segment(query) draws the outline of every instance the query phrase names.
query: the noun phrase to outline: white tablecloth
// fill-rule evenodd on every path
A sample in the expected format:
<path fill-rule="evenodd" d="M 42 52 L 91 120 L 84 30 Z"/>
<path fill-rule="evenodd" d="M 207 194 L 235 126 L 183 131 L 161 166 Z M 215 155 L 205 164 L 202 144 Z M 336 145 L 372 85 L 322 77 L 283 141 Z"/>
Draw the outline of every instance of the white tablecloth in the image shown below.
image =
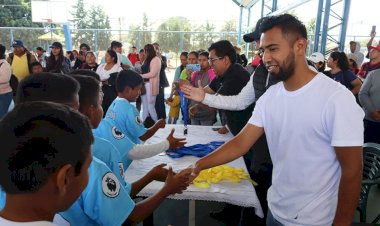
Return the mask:
<path fill-rule="evenodd" d="M 201 188 L 191 185 L 188 188 L 183 194 L 176 194 L 167 198 L 183 200 L 198 200 L 223 202 L 246 207 L 255 207 L 257 216 L 263 217 L 262 209 L 253 186 L 249 181 L 242 179 L 240 183 L 234 183 L 223 181 L 217 184 L 213 184 L 208 188 Z M 183 126 L 179 125 L 166 125 L 165 129 L 160 129 L 153 137 L 146 141 L 146 143 L 156 143 L 166 138 L 172 127 L 176 129 L 174 135 L 177 137 L 186 137 L 187 141 L 186 145 L 203 144 L 213 141 L 227 141 L 233 137 L 230 133 L 222 135 L 212 130 L 210 126 L 188 126 L 188 135 L 184 136 L 183 133 Z M 143 176 L 153 167 L 161 163 L 166 163 L 173 168 L 174 171 L 185 168 L 197 161 L 197 157 L 190 156 L 174 159 L 162 154 L 150 158 L 141 160 L 134 160 L 127 170 L 125 176 L 126 181 L 131 182 L 135 181 Z M 163 187 L 163 182 L 154 181 L 144 188 L 139 194 L 139 196 L 149 197 Z M 243 158 L 240 158 L 227 164 L 231 166 L 242 168 L 247 172 L 247 170 Z"/>

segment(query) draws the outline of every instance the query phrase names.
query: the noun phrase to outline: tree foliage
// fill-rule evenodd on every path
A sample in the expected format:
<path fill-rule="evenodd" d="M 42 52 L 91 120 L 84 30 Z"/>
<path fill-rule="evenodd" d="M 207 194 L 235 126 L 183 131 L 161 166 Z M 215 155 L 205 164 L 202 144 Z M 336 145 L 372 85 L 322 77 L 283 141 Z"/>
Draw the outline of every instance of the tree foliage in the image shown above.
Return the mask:
<path fill-rule="evenodd" d="M 218 37 L 214 32 L 215 32 L 215 25 L 208 21 L 206 21 L 206 23 L 195 27 L 193 30 L 200 33 L 195 33 L 193 36 L 193 43 L 192 45 L 194 50 L 197 50 L 202 49 L 207 50 L 210 45 L 214 42 L 217 41 Z"/>
<path fill-rule="evenodd" d="M 143 14 L 143 19 L 142 24 L 138 25 L 136 24 L 131 24 L 129 27 L 129 31 L 130 29 L 128 41 L 131 45 L 133 45 L 137 47 L 143 48 L 143 46 L 147 44 L 152 43 L 152 34 L 150 30 L 151 30 L 151 22 L 150 24 L 146 13 Z"/>
<path fill-rule="evenodd" d="M 233 45 L 237 43 L 237 33 L 236 35 L 237 29 L 237 25 L 236 20 L 232 19 L 233 20 L 229 20 L 225 21 L 225 22 L 220 32 L 224 32 L 222 39 L 224 39 L 230 41 Z M 232 32 L 235 34 L 228 34 Z"/>
<path fill-rule="evenodd" d="M 81 30 L 82 29 L 111 29 L 109 18 L 101 7 L 92 5 L 87 12 L 85 9 L 84 0 L 78 0 L 74 6 L 75 11 L 71 13 L 74 19 L 71 21 L 72 25 L 75 29 L 73 32 L 73 45 L 78 46 L 82 43 L 87 43 L 91 47 L 97 49 L 106 49 L 110 46 L 111 33 L 107 31 Z"/>
<path fill-rule="evenodd" d="M 2 7 L 0 7 L 0 27 L 42 27 L 42 23 L 36 23 L 32 22 L 31 7 L 30 0 L 2 0 Z M 11 45 L 11 30 L 12 30 L 13 39 L 21 39 L 24 43 L 24 45 L 30 48 L 34 47 L 38 45 L 37 37 L 44 33 L 43 29 L 39 30 L 35 30 L 27 29 L 29 30 L 14 29 L 0 29 L 0 43 L 4 44 L 8 49 L 8 44 Z"/>
<path fill-rule="evenodd" d="M 172 51 L 173 52 L 179 52 L 184 50 L 188 50 L 192 49 L 190 41 L 191 37 L 190 33 L 172 32 L 170 31 L 191 31 L 191 25 L 187 19 L 183 17 L 173 17 L 168 19 L 159 25 L 157 34 L 156 39 L 163 51 L 166 52 Z"/>

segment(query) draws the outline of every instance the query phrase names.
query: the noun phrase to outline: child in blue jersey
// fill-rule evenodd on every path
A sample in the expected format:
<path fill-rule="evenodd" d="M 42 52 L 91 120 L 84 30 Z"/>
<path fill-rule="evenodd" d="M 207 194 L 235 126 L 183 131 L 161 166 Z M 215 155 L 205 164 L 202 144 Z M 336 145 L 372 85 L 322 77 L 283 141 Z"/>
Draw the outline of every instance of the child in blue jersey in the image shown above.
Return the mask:
<path fill-rule="evenodd" d="M 136 107 L 131 104 L 131 102 L 135 102 L 140 93 L 143 82 L 141 75 L 133 71 L 129 70 L 126 70 L 119 73 L 116 80 L 116 89 L 118 96 L 111 104 L 108 109 L 104 120 L 108 121 L 116 126 L 123 133 L 129 137 L 131 141 L 137 144 L 141 143 L 141 141 L 145 141 L 155 134 L 158 129 L 165 127 L 165 120 L 163 119 L 158 120 L 151 128 L 147 129 L 144 126 L 143 122 L 140 117 L 140 115 Z"/>
<path fill-rule="evenodd" d="M 109 168 L 106 164 L 94 157 L 89 168 L 90 173 L 89 184 L 73 205 L 67 210 L 61 213 L 55 217 L 54 222 L 59 225 L 120 225 L 128 219 L 131 222 L 139 221 L 151 213 L 158 204 L 167 196 L 174 193 L 180 192 L 188 186 L 189 169 L 174 176 L 171 170 L 165 169 L 163 164 L 155 167 L 144 177 L 132 184 L 125 184 L 124 181 L 120 182 L 118 178 Z M 78 109 L 80 105 L 78 95 L 79 83 L 71 77 L 65 75 L 45 73 L 31 75 L 20 82 L 17 97 L 17 103 L 31 101 L 48 99 L 52 101 L 60 102 Z M 143 188 L 153 180 L 157 180 L 164 181 L 166 177 L 166 182 L 161 191 L 149 199 L 135 205 L 131 197 L 135 195 Z M 95 116 L 89 121 L 96 121 Z M 81 109 L 85 112 L 87 110 Z"/>
<path fill-rule="evenodd" d="M 7 142 L 2 142 L 0 156 L 0 184 L 6 195 L 5 207 L 0 211 L 0 225 L 31 225 L 41 225 L 46 226 L 53 225 L 52 221 L 56 212 L 63 211 L 71 206 L 86 187 L 89 177 L 88 168 L 92 159 L 91 154 L 91 144 L 93 140 L 90 125 L 86 117 L 69 107 L 49 102 L 34 102 L 19 104 L 0 121 L 0 136 Z M 5 196 L 2 192 L 2 204 Z"/>
<path fill-rule="evenodd" d="M 110 141 L 119 150 L 126 170 L 132 160 L 146 158 L 153 156 L 168 149 L 172 149 L 184 146 L 185 143 L 183 138 L 177 138 L 173 137 L 174 129 L 169 135 L 166 140 L 156 144 L 146 145 L 138 145 L 129 138 L 132 134 L 138 134 L 138 129 L 134 130 L 133 128 L 139 128 L 142 124 L 137 109 L 129 103 L 132 102 L 139 96 L 143 81 L 140 75 L 132 71 L 122 71 L 118 74 L 116 87 L 119 93 L 119 95 L 110 106 L 106 117 L 101 122 L 97 129 L 94 130 L 94 135 L 98 136 Z M 148 134 L 150 136 L 157 131 L 158 127 L 160 127 L 160 123 L 155 123 L 157 124 L 150 129 L 148 129 L 144 136 Z M 129 137 L 125 132 L 130 133 Z M 135 137 L 135 141 L 140 139 Z M 132 129 L 136 132 L 131 133 Z"/>

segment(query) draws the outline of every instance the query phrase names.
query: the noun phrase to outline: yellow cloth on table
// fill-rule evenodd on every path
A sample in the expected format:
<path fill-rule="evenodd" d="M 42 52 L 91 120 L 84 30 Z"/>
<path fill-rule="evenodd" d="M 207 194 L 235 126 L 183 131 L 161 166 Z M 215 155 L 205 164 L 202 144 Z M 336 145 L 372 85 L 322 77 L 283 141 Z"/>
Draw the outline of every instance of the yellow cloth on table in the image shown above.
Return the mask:
<path fill-rule="evenodd" d="M 255 186 L 258 184 L 250 178 L 248 174 L 244 172 L 245 171 L 241 168 L 237 168 L 226 165 L 221 165 L 209 169 L 203 170 L 200 173 L 193 181 L 194 185 L 201 188 L 205 188 L 209 187 L 212 183 L 218 183 L 222 180 L 226 180 L 235 183 L 239 183 L 241 179 L 244 179 L 250 181 Z"/>

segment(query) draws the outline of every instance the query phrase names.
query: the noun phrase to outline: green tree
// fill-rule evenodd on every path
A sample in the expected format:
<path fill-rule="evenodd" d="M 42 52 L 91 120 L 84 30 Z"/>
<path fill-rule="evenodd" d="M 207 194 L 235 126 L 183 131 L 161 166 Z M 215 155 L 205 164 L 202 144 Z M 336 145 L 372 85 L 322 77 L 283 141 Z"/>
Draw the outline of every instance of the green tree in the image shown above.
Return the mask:
<path fill-rule="evenodd" d="M 99 6 L 91 6 L 91 7 L 88 14 L 88 18 L 87 25 L 89 28 L 96 29 L 110 29 L 110 23 L 109 18 L 105 13 L 103 9 Z M 97 50 L 104 50 L 108 48 L 109 48 L 111 40 L 111 34 L 109 31 L 105 30 L 101 31 L 96 30 L 94 31 L 89 31 L 88 34 L 87 44 L 94 47 L 96 51 Z"/>
<path fill-rule="evenodd" d="M 159 25 L 156 39 L 163 51 L 166 52 L 172 51 L 177 53 L 184 50 L 192 50 L 190 42 L 191 36 L 189 33 L 173 32 L 171 31 L 191 31 L 191 25 L 187 19 L 183 17 L 172 17 L 163 22 L 161 25 Z"/>
<path fill-rule="evenodd" d="M 225 22 L 220 32 L 223 32 L 221 39 L 229 40 L 233 45 L 237 43 L 237 25 L 236 20 L 232 19 L 233 20 L 229 20 L 225 21 Z"/>
<path fill-rule="evenodd" d="M 71 13 L 74 19 L 70 21 L 74 29 L 72 31 L 73 35 L 72 38 L 72 42 L 74 46 L 79 46 L 81 42 L 82 43 L 86 43 L 88 42 L 88 38 L 91 34 L 90 35 L 89 31 L 81 30 L 79 29 L 87 29 L 89 28 L 87 23 L 88 15 L 84 9 L 84 0 L 77 0 L 76 4 L 72 7 L 76 10 L 72 12 Z"/>
<path fill-rule="evenodd" d="M 129 36 L 128 41 L 131 45 L 135 45 L 137 48 L 138 46 L 141 48 L 145 45 L 151 43 L 152 43 L 152 35 L 150 31 L 151 29 L 151 22 L 150 24 L 146 13 L 143 14 L 143 20 L 141 25 L 131 24 L 129 27 L 130 33 L 129 31 Z"/>
<path fill-rule="evenodd" d="M 214 24 L 213 24 L 208 21 L 205 22 L 207 23 L 198 26 L 193 29 L 195 31 L 200 33 L 195 33 L 193 36 L 193 48 L 199 50 L 199 49 L 203 49 L 207 50 L 210 45 L 214 42 L 217 41 L 218 36 L 214 34 L 215 28 Z"/>
<path fill-rule="evenodd" d="M 8 47 L 11 43 L 11 30 L 12 30 L 13 39 L 21 39 L 26 47 L 33 48 L 40 44 L 37 40 L 37 37 L 45 33 L 41 23 L 36 23 L 32 22 L 31 8 L 30 1 L 26 0 L 2 0 L 1 3 L 2 7 L 0 7 L 0 27 L 41 27 L 41 30 L 22 29 L 8 29 L 4 28 L 0 30 L 0 43 L 4 44 Z"/>

